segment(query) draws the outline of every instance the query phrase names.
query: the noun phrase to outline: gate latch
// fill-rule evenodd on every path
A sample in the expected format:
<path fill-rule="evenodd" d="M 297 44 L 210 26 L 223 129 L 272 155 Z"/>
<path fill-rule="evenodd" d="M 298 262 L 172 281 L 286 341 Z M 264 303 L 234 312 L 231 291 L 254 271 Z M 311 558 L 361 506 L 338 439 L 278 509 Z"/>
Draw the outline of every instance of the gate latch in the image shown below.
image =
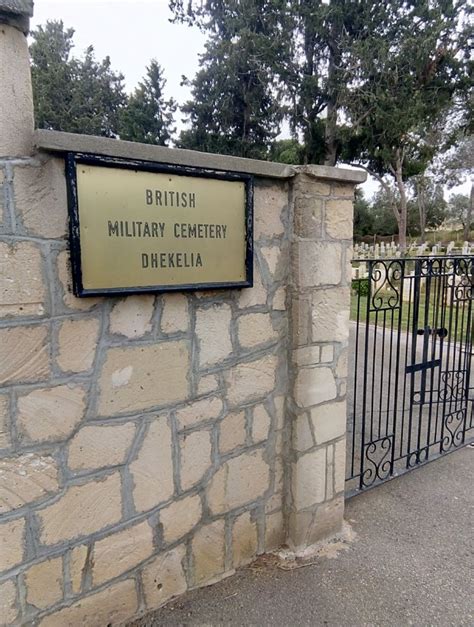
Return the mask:
<path fill-rule="evenodd" d="M 432 329 L 431 327 L 427 327 L 423 329 L 417 329 L 417 335 L 436 335 L 440 338 L 442 339 L 446 337 L 447 337 L 448 333 L 447 329 L 443 327 L 435 329 Z"/>

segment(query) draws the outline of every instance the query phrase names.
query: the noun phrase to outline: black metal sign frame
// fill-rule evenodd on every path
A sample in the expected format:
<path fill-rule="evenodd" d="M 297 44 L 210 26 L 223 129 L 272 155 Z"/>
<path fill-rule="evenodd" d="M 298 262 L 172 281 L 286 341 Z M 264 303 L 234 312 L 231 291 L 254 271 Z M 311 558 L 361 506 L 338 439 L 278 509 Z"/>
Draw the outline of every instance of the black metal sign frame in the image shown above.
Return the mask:
<path fill-rule="evenodd" d="M 85 153 L 69 152 L 66 156 L 66 172 L 69 224 L 69 235 L 74 296 L 81 297 L 94 297 L 106 295 L 128 295 L 146 293 L 156 293 L 213 289 L 245 288 L 253 286 L 253 195 L 254 191 L 253 176 L 245 173 L 230 172 L 187 166 L 183 166 L 136 160 L 131 160 Z M 152 285 L 135 287 L 87 289 L 83 287 L 82 274 L 80 230 L 80 213 L 77 182 L 77 164 L 83 164 L 130 170 L 137 170 L 155 173 L 164 173 L 230 181 L 242 181 L 245 185 L 245 280 L 234 282 L 216 282 L 193 284 L 159 285 Z"/>

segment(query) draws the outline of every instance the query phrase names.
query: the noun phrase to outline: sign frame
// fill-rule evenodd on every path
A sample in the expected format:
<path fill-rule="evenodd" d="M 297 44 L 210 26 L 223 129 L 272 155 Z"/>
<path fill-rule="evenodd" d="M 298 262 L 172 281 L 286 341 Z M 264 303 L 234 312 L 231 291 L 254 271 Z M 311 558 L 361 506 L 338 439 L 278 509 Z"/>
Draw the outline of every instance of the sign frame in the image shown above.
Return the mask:
<path fill-rule="evenodd" d="M 186 166 L 114 157 L 78 152 L 66 152 L 65 163 L 69 224 L 69 237 L 74 295 L 79 298 L 109 295 L 128 295 L 149 293 L 182 292 L 253 287 L 253 214 L 254 180 L 252 174 L 216 170 L 191 166 Z M 133 287 L 117 287 L 88 289 L 83 287 L 82 274 L 80 229 L 80 214 L 77 179 L 77 165 L 82 164 L 120 169 L 180 175 L 228 181 L 239 181 L 245 184 L 245 281 L 165 285 L 152 285 Z"/>

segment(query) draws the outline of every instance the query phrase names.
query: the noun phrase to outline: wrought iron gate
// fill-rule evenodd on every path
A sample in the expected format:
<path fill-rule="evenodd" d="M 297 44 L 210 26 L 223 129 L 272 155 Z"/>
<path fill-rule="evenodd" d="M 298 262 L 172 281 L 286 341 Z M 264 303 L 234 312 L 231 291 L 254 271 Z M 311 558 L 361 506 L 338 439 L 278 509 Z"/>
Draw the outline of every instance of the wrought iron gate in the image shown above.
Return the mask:
<path fill-rule="evenodd" d="M 471 379 L 471 358 L 473 347 L 474 256 L 452 257 L 445 256 L 408 259 L 387 259 L 353 262 L 350 357 L 349 362 L 347 492 L 351 493 L 371 487 L 474 440 L 474 384 Z"/>

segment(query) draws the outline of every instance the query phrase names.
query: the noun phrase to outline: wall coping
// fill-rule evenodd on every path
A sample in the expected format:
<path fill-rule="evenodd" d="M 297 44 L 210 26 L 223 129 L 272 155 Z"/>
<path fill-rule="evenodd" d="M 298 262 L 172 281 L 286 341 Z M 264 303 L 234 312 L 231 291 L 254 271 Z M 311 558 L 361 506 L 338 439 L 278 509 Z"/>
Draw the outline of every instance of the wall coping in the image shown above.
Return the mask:
<path fill-rule="evenodd" d="M 170 148 L 160 146 L 94 136 L 37 129 L 34 135 L 34 146 L 40 151 L 65 153 L 70 151 L 137 160 L 150 161 L 176 165 L 190 166 L 251 174 L 263 177 L 279 179 L 289 179 L 300 173 L 305 173 L 316 178 L 356 184 L 365 182 L 367 175 L 362 170 L 314 165 L 306 166 L 293 166 L 286 164 L 202 152 L 190 150 Z"/>

